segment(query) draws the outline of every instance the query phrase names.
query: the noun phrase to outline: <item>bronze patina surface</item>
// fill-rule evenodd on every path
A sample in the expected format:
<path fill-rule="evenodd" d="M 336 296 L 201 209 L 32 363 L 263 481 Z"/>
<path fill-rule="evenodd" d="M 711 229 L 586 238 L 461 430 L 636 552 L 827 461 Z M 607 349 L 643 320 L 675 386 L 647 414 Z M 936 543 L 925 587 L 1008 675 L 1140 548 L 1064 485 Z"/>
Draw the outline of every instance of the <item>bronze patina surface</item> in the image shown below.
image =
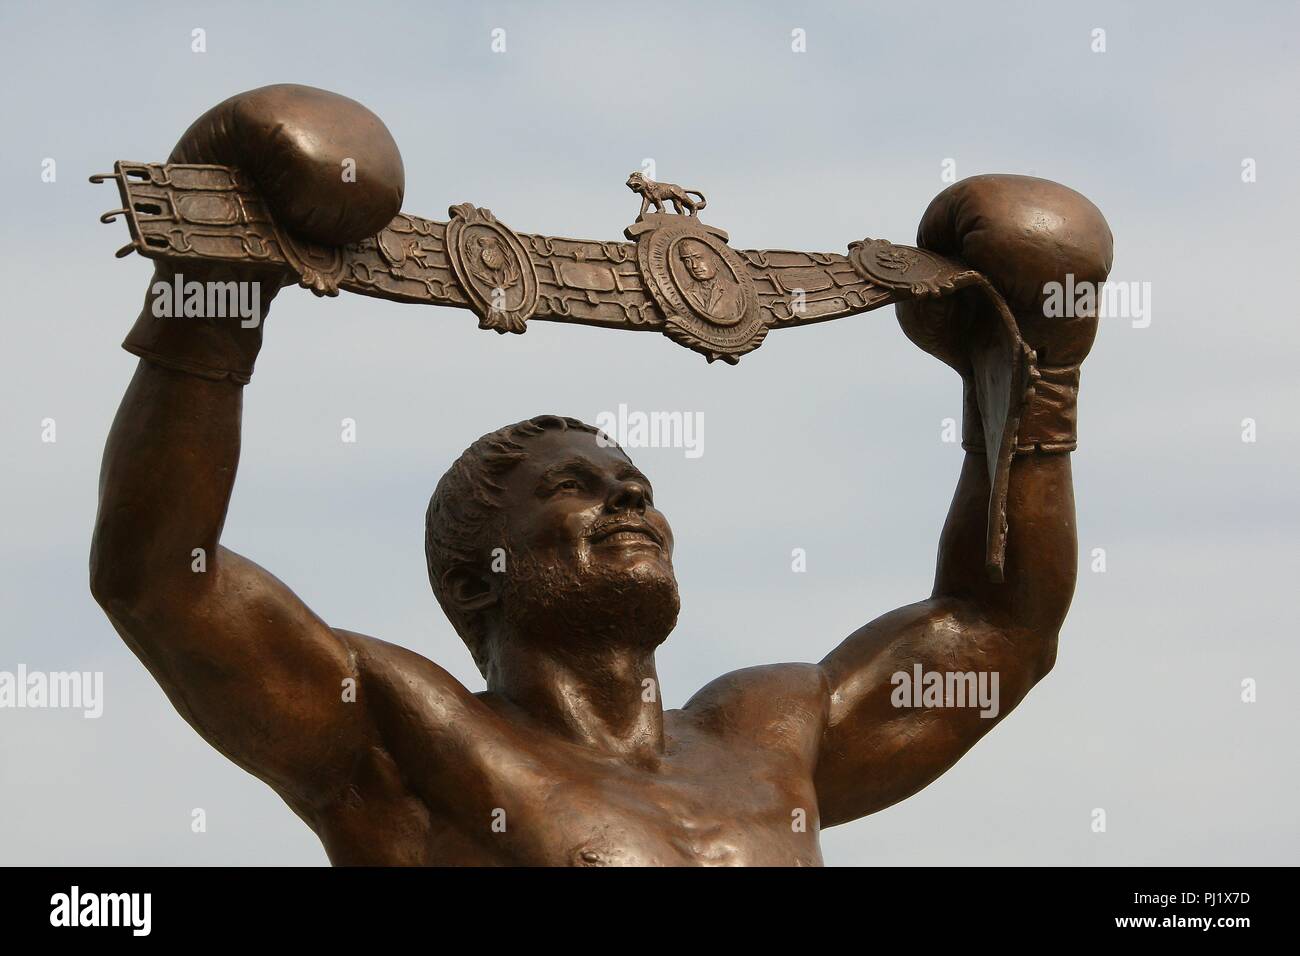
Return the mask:
<path fill-rule="evenodd" d="M 923 215 L 915 248 L 867 238 L 843 254 L 731 249 L 727 232 L 700 221 L 704 194 L 633 174 L 626 183 L 643 201 L 624 243 L 517 233 L 489 211 L 465 202 L 444 223 L 401 213 L 405 174 L 396 145 L 378 117 L 353 100 L 309 87 L 278 85 L 236 95 L 199 117 L 163 164 L 117 163 L 114 172 L 134 249 L 155 260 L 154 282 L 257 283 L 261 316 L 285 285 L 470 309 L 495 332 L 523 332 L 532 319 L 661 332 L 707 357 L 732 363 L 761 344 L 769 330 L 848 316 L 894 302 L 905 334 L 963 377 L 965 459 L 942 537 L 933 593 L 850 633 L 819 663 L 778 664 L 730 673 L 705 686 L 680 710 L 663 710 L 654 653 L 674 627 L 679 606 L 671 529 L 644 474 L 590 425 L 550 414 L 506 427 L 473 443 L 437 485 L 426 518 L 426 548 L 432 589 L 486 678 L 487 690 L 474 694 L 431 661 L 389 642 L 327 625 L 270 573 L 219 543 L 238 463 L 243 385 L 250 381 L 264 326 L 216 316 L 161 317 L 148 298 L 124 345 L 141 359 L 107 440 L 91 560 L 91 588 L 112 622 L 184 716 L 218 750 L 269 784 L 318 835 L 335 864 L 819 864 L 818 830 L 886 808 L 935 780 L 1006 714 L 1051 667 L 1076 576 L 1071 464 L 1079 367 L 1096 333 L 1096 316 L 1048 318 L 1041 307 L 1048 282 L 1102 283 L 1111 264 L 1111 235 L 1098 209 L 1078 193 L 1044 179 L 978 176 L 945 189 Z M 997 674 L 996 710 L 896 699 L 897 674 Z"/>

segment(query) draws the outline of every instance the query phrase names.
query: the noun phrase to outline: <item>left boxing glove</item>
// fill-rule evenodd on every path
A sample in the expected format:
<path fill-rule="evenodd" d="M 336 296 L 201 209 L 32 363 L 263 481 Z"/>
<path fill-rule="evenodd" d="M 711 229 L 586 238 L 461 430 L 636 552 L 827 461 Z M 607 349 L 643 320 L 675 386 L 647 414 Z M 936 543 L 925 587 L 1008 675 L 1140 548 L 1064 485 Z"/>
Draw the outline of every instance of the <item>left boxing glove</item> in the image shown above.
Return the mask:
<path fill-rule="evenodd" d="M 917 245 L 960 260 L 984 274 L 1007 301 L 1027 345 L 1036 352 L 1039 377 L 1034 383 L 1034 393 L 1021 417 L 1016 450 L 1071 451 L 1077 444 L 1075 421 L 1080 364 L 1092 346 L 1098 328 L 1095 307 L 1088 315 L 1055 315 L 1044 306 L 1053 299 L 1052 283 L 1066 284 L 1069 275 L 1076 289 L 1090 284 L 1099 292 L 1109 273 L 1113 254 L 1112 233 L 1097 207 L 1076 191 L 1048 180 L 1016 175 L 984 175 L 963 180 L 942 191 L 927 208 L 918 230 Z M 983 452 L 982 430 L 966 353 L 976 323 L 988 318 L 977 295 L 969 292 L 940 300 L 908 300 L 895 306 L 901 326 L 911 340 L 958 370 L 965 382 L 964 448 Z"/>

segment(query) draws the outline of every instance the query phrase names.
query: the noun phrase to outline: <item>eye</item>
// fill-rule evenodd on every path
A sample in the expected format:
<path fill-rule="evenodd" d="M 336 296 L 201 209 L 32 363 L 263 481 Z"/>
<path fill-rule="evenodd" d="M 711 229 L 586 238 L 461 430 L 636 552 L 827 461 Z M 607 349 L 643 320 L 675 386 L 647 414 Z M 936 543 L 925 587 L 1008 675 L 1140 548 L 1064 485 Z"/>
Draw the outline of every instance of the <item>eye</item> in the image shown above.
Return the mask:
<path fill-rule="evenodd" d="M 556 483 L 553 489 L 555 491 L 576 491 L 581 489 L 581 484 L 577 479 L 571 478 L 560 480 Z"/>

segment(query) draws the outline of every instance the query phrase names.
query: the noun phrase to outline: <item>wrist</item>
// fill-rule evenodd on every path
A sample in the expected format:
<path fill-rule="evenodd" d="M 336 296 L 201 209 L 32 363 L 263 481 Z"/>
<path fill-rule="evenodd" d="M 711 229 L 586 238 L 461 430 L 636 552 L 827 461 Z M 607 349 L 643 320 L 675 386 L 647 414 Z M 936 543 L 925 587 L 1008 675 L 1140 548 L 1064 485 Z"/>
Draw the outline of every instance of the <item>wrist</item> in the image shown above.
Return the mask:
<path fill-rule="evenodd" d="M 1025 455 L 1035 452 L 1048 453 L 1068 453 L 1077 449 L 1077 399 L 1081 367 L 1074 365 L 1061 367 L 1037 367 L 1030 393 L 1022 409 L 1016 434 L 1015 455 Z M 974 384 L 968 376 L 964 377 L 962 447 L 968 452 L 986 454 L 982 422 Z"/>
<path fill-rule="evenodd" d="M 1022 413 L 1016 437 L 1016 454 L 1036 452 L 1051 453 L 1073 452 L 1077 447 L 1077 401 L 1081 367 L 1074 365 L 1061 367 L 1039 367 L 1029 398 Z"/>
<path fill-rule="evenodd" d="M 159 262 L 138 318 L 122 344 L 126 351 L 159 365 L 213 380 L 228 380 L 240 385 L 249 383 L 262 341 L 263 321 L 279 285 L 279 276 L 221 276 L 195 269 L 191 275 Z"/>

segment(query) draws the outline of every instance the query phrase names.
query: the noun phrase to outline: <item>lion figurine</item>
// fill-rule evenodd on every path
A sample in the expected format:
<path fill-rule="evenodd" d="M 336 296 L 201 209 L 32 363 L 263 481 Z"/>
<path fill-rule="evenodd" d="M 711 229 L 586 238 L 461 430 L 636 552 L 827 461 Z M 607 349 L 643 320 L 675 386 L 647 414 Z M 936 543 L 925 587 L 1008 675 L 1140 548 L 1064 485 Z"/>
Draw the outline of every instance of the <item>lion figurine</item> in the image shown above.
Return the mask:
<path fill-rule="evenodd" d="M 665 203 L 671 203 L 677 213 L 695 216 L 699 210 L 706 207 L 706 200 L 703 193 L 697 190 L 687 189 L 672 183 L 661 183 L 647 178 L 637 170 L 629 175 L 626 186 L 634 192 L 641 195 L 642 202 L 638 218 L 643 217 L 652 204 L 657 213 L 665 213 Z M 699 197 L 698 201 L 692 199 L 690 193 Z"/>

